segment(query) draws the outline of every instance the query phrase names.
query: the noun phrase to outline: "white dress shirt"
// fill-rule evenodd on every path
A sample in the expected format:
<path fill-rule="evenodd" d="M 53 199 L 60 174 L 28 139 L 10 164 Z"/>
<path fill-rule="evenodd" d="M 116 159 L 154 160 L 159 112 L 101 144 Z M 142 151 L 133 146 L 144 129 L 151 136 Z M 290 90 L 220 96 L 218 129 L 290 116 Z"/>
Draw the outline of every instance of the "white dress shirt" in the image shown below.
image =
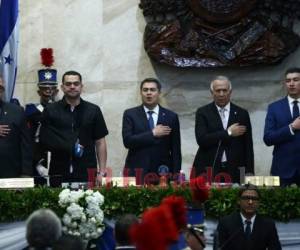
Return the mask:
<path fill-rule="evenodd" d="M 224 130 L 227 130 L 228 123 L 230 111 L 230 101 L 227 105 L 222 108 L 216 105 L 218 111 L 223 125 Z M 227 160 L 226 153 L 224 149 L 224 153 L 223 151 L 221 162 L 226 162 Z M 224 113 L 224 117 L 222 117 L 222 109 Z"/>
<path fill-rule="evenodd" d="M 294 103 L 292 103 L 296 100 L 298 101 L 298 106 L 300 111 L 300 98 L 297 99 L 291 98 L 293 97 L 288 96 L 288 101 L 291 114 L 292 118 L 293 116 L 293 109 Z"/>
<path fill-rule="evenodd" d="M 244 230 L 245 233 L 246 229 L 246 225 L 247 227 L 246 220 L 248 220 L 248 219 L 244 217 L 242 213 L 240 213 L 242 219 Z M 256 214 L 250 219 L 251 223 L 250 228 L 251 226 L 251 231 L 252 233 L 254 222 L 255 222 Z"/>
<path fill-rule="evenodd" d="M 296 99 L 295 99 L 289 96 L 287 96 L 290 110 L 291 115 L 293 118 L 293 109 L 294 103 L 292 103 L 296 100 L 298 101 L 298 107 L 300 111 L 300 98 Z M 290 127 L 290 131 L 293 136 L 295 134 L 291 127 L 292 126 L 288 126 Z"/>
<path fill-rule="evenodd" d="M 159 112 L 159 105 L 156 105 L 154 109 L 151 110 L 149 109 L 145 106 L 143 106 L 144 108 L 144 110 L 147 116 L 147 119 L 149 119 L 149 116 L 148 111 L 153 111 L 152 116 L 154 123 L 154 128 L 157 124 Z"/>

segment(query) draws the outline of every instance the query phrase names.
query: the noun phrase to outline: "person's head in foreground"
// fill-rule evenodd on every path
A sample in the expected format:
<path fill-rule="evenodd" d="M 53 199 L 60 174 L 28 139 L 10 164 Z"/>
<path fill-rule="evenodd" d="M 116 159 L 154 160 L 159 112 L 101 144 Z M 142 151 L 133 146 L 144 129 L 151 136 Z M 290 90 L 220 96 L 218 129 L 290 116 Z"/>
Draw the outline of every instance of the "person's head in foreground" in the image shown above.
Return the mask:
<path fill-rule="evenodd" d="M 132 245 L 129 232 L 132 225 L 140 223 L 137 217 L 135 215 L 131 214 L 125 214 L 117 220 L 115 226 L 114 231 L 116 243 L 119 246 L 127 246 Z"/>
<path fill-rule="evenodd" d="M 31 214 L 27 220 L 26 231 L 26 238 L 29 245 L 29 249 L 46 249 L 50 247 L 58 240 L 62 233 L 62 229 L 61 222 L 57 215 L 53 211 L 49 209 L 39 209 Z"/>
<path fill-rule="evenodd" d="M 243 215 L 245 218 L 250 219 L 256 214 L 259 204 L 259 194 L 258 190 L 256 186 L 251 184 L 246 184 L 240 188 L 239 195 L 239 200 L 238 202 L 240 207 L 240 211 Z"/>

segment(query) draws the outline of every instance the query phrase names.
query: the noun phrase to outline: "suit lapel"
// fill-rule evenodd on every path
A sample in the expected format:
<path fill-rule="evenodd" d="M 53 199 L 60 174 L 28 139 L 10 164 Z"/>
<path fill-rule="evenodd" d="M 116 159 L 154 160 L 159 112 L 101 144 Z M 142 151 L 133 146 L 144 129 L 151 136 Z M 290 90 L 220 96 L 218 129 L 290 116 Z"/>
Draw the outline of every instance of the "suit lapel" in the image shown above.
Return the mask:
<path fill-rule="evenodd" d="M 214 102 L 212 102 L 210 106 L 210 108 L 212 112 L 211 112 L 214 116 L 214 120 L 215 120 L 217 124 L 220 129 L 223 129 L 223 125 L 222 122 L 219 112 Z"/>
<path fill-rule="evenodd" d="M 138 107 L 138 116 L 141 123 L 145 129 L 145 130 L 149 130 L 149 128 L 150 130 L 149 125 L 146 113 L 145 112 L 143 105 L 142 105 Z"/>
<path fill-rule="evenodd" d="M 261 225 L 259 225 L 259 217 L 260 216 L 256 215 L 256 218 L 255 218 L 252 230 L 251 237 L 253 240 L 256 236 L 258 230 L 259 231 L 258 229 L 263 226 Z"/>
<path fill-rule="evenodd" d="M 289 104 L 288 99 L 286 96 L 282 101 L 282 110 L 281 114 L 284 116 L 286 116 L 285 119 L 285 120 L 290 121 L 292 121 L 292 116 Z"/>
<path fill-rule="evenodd" d="M 227 128 L 234 123 L 238 122 L 237 121 L 236 119 L 238 114 L 238 111 L 235 105 L 231 103 L 230 104 L 230 111 L 228 121 Z"/>
<path fill-rule="evenodd" d="M 159 107 L 159 111 L 157 123 L 158 124 L 166 125 L 166 113 L 164 108 L 160 106 Z"/>
<path fill-rule="evenodd" d="M 248 248 L 250 249 L 254 249 L 255 247 L 255 241 L 256 243 L 259 239 L 260 238 L 259 235 L 261 231 L 261 229 L 265 226 L 261 224 L 260 221 L 259 215 L 256 215 L 256 218 L 255 218 L 251 234 L 250 236 L 250 240 L 248 242 Z"/>
<path fill-rule="evenodd" d="M 238 244 L 245 247 L 247 246 L 247 243 L 245 234 L 244 229 L 244 225 L 242 219 L 242 218 L 239 212 L 235 212 L 234 215 L 232 223 L 232 226 L 231 237 L 233 237 L 232 240 L 234 240 L 239 243 L 236 244 Z M 245 249 L 247 249 L 246 247 Z"/>
<path fill-rule="evenodd" d="M 239 212 L 236 212 L 236 220 L 235 225 L 238 225 L 242 234 L 244 235 L 244 225 L 242 219 L 242 218 Z"/>

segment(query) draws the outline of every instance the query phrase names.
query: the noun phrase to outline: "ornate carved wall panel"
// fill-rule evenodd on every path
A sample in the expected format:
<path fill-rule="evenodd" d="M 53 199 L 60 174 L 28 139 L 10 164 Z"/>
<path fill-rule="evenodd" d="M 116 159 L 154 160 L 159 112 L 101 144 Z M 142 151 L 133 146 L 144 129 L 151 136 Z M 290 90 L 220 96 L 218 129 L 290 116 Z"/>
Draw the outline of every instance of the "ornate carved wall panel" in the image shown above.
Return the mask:
<path fill-rule="evenodd" d="M 236 66 L 247 66 L 259 64 L 270 64 L 277 63 L 296 49 L 300 42 L 300 38 L 293 30 L 294 22 L 300 17 L 300 0 L 294 0 L 173 0 L 140 0 L 140 5 L 147 23 L 144 35 L 144 47 L 150 57 L 156 61 L 178 67 L 213 67 Z"/>

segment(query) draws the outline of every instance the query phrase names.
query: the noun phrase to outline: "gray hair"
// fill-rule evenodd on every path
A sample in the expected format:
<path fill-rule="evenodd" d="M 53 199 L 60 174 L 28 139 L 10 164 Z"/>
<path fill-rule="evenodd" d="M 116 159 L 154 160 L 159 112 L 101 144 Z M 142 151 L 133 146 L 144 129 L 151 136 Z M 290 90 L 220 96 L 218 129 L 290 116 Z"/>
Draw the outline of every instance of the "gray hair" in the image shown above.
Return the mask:
<path fill-rule="evenodd" d="M 51 247 L 54 243 L 54 242 L 58 240 L 62 233 L 62 229 L 61 222 L 59 218 L 52 210 L 48 209 L 39 209 L 31 214 L 27 220 L 26 233 L 26 238 L 28 243 L 30 247 L 40 248 Z"/>
<path fill-rule="evenodd" d="M 224 81 L 228 82 L 229 86 L 229 90 L 233 89 L 232 88 L 232 86 L 231 82 L 228 77 L 220 75 L 218 76 L 216 76 L 211 82 L 210 86 L 210 90 L 213 91 L 213 82 L 217 80 Z"/>

